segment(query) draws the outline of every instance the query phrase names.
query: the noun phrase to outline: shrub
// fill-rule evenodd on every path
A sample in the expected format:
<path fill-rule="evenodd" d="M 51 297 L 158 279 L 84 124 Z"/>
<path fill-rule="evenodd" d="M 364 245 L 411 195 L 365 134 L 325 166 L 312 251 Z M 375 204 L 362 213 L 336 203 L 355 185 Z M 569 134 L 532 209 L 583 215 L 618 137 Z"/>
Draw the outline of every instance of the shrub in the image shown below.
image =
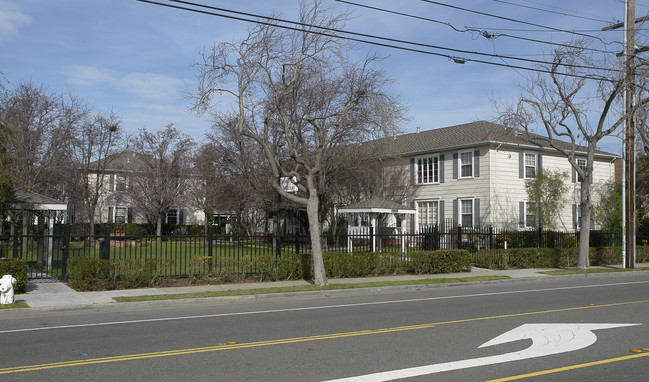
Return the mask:
<path fill-rule="evenodd" d="M 411 260 L 411 271 L 417 274 L 423 274 L 452 273 L 465 271 L 471 268 L 471 254 L 466 250 L 436 250 L 434 251 L 415 251 L 408 254 Z"/>
<path fill-rule="evenodd" d="M 109 260 L 99 259 L 81 256 L 76 257 L 70 257 L 68 260 L 68 285 L 77 290 L 88 291 L 114 289 L 114 279 L 110 273 L 114 273 Z"/>
<path fill-rule="evenodd" d="M 22 259 L 0 259 L 0 277 L 9 274 L 13 276 L 16 280 L 16 284 L 14 288 L 15 293 L 25 293 L 26 291 L 28 279 L 27 278 L 27 269 L 28 267 L 26 261 Z"/>

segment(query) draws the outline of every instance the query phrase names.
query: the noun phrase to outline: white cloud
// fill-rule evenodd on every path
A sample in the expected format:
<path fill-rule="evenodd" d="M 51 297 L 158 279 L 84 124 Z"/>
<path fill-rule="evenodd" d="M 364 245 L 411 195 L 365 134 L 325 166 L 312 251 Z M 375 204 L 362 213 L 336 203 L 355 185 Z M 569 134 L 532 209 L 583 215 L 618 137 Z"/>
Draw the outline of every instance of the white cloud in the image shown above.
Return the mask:
<path fill-rule="evenodd" d="M 7 37 L 16 33 L 20 26 L 31 23 L 32 22 L 32 18 L 21 12 L 17 5 L 13 4 L 11 0 L 0 0 L 0 39 Z"/>
<path fill-rule="evenodd" d="M 126 75 L 119 80 L 119 86 L 124 90 L 138 95 L 143 98 L 153 100 L 165 100 L 169 101 L 183 99 L 182 91 L 183 81 L 167 76 L 161 74 L 133 72 Z"/>
<path fill-rule="evenodd" d="M 85 66 L 72 66 L 67 72 L 69 83 L 77 85 L 88 86 L 109 83 L 114 79 L 108 70 L 100 68 Z"/>

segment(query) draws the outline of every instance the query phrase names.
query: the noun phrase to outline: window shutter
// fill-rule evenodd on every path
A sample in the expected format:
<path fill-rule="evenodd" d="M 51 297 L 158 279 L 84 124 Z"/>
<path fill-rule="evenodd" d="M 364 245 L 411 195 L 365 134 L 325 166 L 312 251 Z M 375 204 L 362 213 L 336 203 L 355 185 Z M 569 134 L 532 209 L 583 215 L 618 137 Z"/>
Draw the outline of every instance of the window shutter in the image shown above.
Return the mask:
<path fill-rule="evenodd" d="M 524 162 L 524 152 L 520 152 L 519 155 L 519 178 L 523 179 L 525 175 L 524 172 L 524 167 L 525 169 Z"/>
<path fill-rule="evenodd" d="M 473 220 L 474 228 L 480 228 L 481 221 L 480 216 L 480 199 L 474 199 L 474 203 Z"/>
<path fill-rule="evenodd" d="M 109 191 L 111 191 L 111 192 L 115 191 L 115 175 L 113 174 L 112 173 L 109 177 Z"/>
<path fill-rule="evenodd" d="M 127 223 L 133 223 L 133 215 L 132 208 L 127 208 Z"/>
<path fill-rule="evenodd" d="M 572 213 L 572 217 L 574 230 L 578 228 L 578 212 L 577 210 L 578 206 L 577 204 L 573 204 Z"/>
<path fill-rule="evenodd" d="M 439 212 L 439 220 L 438 225 L 440 230 L 444 230 L 445 228 L 444 206 L 444 201 L 441 201 L 440 199 L 438 208 Z"/>
<path fill-rule="evenodd" d="M 416 180 L 415 171 L 416 171 L 415 166 L 415 158 L 411 158 L 410 163 L 410 174 L 411 184 L 416 184 Z"/>
<path fill-rule="evenodd" d="M 113 213 L 114 209 L 113 207 L 109 207 L 108 210 L 108 223 L 112 223 L 113 221 Z"/>
<path fill-rule="evenodd" d="M 454 199 L 453 202 L 453 223 L 454 225 L 458 225 L 459 223 L 458 216 L 459 218 L 459 212 L 458 210 L 459 206 L 458 199 Z"/>
<path fill-rule="evenodd" d="M 574 167 L 572 169 L 572 183 L 577 183 L 577 173 Z"/>
<path fill-rule="evenodd" d="M 537 154 L 537 172 L 541 170 L 542 168 L 542 156 L 539 152 L 539 154 Z"/>
<path fill-rule="evenodd" d="M 444 156 L 443 154 L 439 156 L 439 181 L 440 183 L 444 183 Z"/>
<path fill-rule="evenodd" d="M 519 202 L 519 227 L 521 228 L 525 228 L 525 202 Z"/>
<path fill-rule="evenodd" d="M 458 153 L 454 153 L 453 156 L 453 179 L 458 179 Z"/>
<path fill-rule="evenodd" d="M 180 209 L 178 211 L 178 219 L 177 224 L 184 224 L 184 216 L 183 211 L 184 210 Z"/>
<path fill-rule="evenodd" d="M 480 159 L 480 151 L 475 149 L 474 154 L 473 173 L 474 177 L 479 177 L 480 175 L 480 163 L 479 165 Z"/>

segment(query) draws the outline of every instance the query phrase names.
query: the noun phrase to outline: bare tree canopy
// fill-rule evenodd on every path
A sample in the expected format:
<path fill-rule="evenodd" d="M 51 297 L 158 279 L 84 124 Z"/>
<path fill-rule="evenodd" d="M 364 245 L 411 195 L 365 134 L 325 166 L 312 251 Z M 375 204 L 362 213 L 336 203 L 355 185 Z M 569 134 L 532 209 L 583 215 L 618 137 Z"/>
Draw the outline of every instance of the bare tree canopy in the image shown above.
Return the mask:
<path fill-rule="evenodd" d="M 580 186 L 579 225 L 580 230 L 578 267 L 586 269 L 589 265 L 589 242 L 591 223 L 593 165 L 598 146 L 603 138 L 618 133 L 626 116 L 622 106 L 622 96 L 627 79 L 618 63 L 594 62 L 593 57 L 585 52 L 586 44 L 582 41 L 556 50 L 551 66 L 544 68 L 547 72 L 538 74 L 530 78 L 522 88 L 522 94 L 518 102 L 512 105 L 505 105 L 500 112 L 500 122 L 509 127 L 519 128 L 545 136 L 549 145 L 565 156 L 578 176 Z M 611 68 L 607 70 L 594 68 Z"/>
<path fill-rule="evenodd" d="M 182 203 L 182 199 L 187 186 L 189 173 L 192 144 L 192 139 L 179 131 L 170 124 L 162 130 L 155 132 L 150 132 L 142 128 L 132 144 L 137 157 L 133 162 L 129 163 L 129 168 L 124 170 L 129 172 L 127 193 L 139 212 L 144 213 L 151 222 L 156 224 L 156 234 L 159 238 L 162 233 L 162 221 L 170 209 Z"/>
<path fill-rule="evenodd" d="M 371 57 L 359 62 L 352 61 L 347 55 L 349 46 L 341 40 L 321 34 L 314 25 L 340 30 L 348 15 L 335 13 L 317 0 L 312 3 L 301 3 L 300 14 L 301 30 L 286 30 L 267 25 L 260 25 L 251 30 L 246 38 L 238 43 L 220 43 L 204 53 L 202 62 L 196 65 L 200 81 L 196 94 L 195 109 L 204 112 L 211 111 L 219 119 L 213 100 L 223 94 L 233 96 L 235 101 L 234 111 L 239 132 L 254 141 L 262 151 L 272 175 L 267 181 L 283 197 L 306 208 L 309 221 L 314 268 L 315 281 L 319 286 L 327 283 L 322 256 L 321 242 L 320 199 L 319 192 L 326 182 L 327 155 L 337 148 L 394 132 L 403 116 L 403 109 L 395 99 L 387 93 L 390 83 L 383 71 L 375 68 L 376 58 Z M 286 192 L 280 185 L 280 178 L 295 179 L 296 193 Z"/>

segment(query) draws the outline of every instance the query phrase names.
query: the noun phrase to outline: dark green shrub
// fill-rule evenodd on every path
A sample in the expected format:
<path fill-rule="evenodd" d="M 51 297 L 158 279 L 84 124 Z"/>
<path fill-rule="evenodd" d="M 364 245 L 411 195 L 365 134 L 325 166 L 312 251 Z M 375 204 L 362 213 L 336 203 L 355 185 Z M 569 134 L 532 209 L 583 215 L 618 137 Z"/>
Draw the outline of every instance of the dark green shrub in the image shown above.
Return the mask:
<path fill-rule="evenodd" d="M 0 278 L 4 275 L 11 274 L 16 280 L 16 284 L 14 288 L 14 293 L 25 293 L 26 291 L 28 279 L 27 278 L 27 264 L 25 260 L 19 259 L 0 259 Z"/>
<path fill-rule="evenodd" d="M 110 261 L 82 256 L 68 258 L 68 285 L 74 289 L 83 291 L 104 290 L 114 289 L 114 270 Z"/>
<path fill-rule="evenodd" d="M 462 272 L 470 269 L 471 263 L 471 253 L 465 250 L 436 250 L 434 251 L 418 251 L 407 253 L 410 260 L 411 271 L 417 274 L 424 274 L 451 273 Z"/>

